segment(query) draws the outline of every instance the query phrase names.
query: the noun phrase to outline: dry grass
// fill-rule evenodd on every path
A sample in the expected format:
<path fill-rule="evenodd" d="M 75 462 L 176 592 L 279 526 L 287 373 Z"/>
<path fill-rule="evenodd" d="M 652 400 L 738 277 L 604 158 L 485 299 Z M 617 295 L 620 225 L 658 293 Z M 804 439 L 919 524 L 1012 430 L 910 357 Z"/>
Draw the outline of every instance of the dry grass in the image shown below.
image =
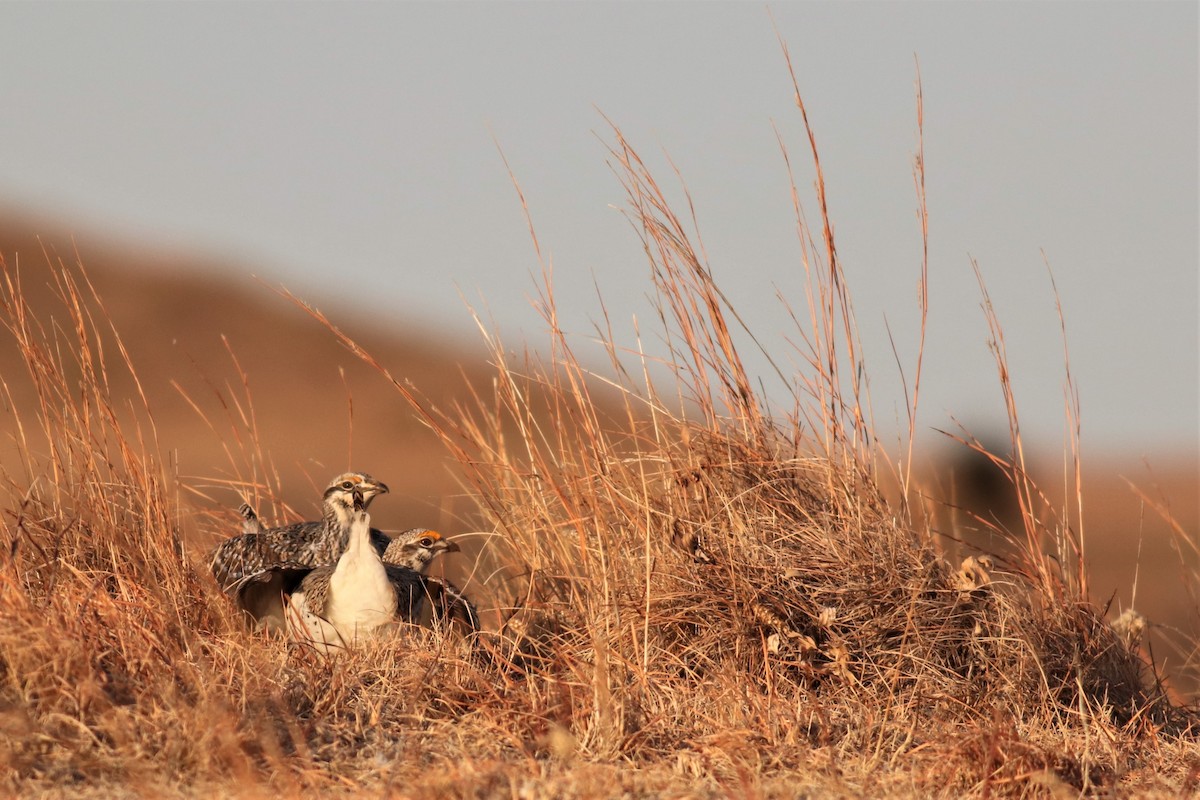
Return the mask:
<path fill-rule="evenodd" d="M 697 233 L 678 218 L 645 165 L 616 130 L 611 160 L 627 191 L 629 217 L 652 267 L 673 378 L 664 389 L 651 380 L 650 358 L 620 353 L 606 328 L 612 371 L 604 378 L 581 366 L 560 327 L 548 278 L 540 307 L 552 334 L 547 357 L 518 359 L 489 335 L 496 371 L 494 390 L 440 413 L 403 382 L 392 382 L 452 451 L 477 502 L 477 524 L 504 537 L 475 592 L 491 598 L 490 629 L 473 641 L 422 628 L 329 662 L 245 630 L 183 542 L 187 524 L 225 536 L 229 522 L 188 509 L 143 400 L 112 396 L 109 373 L 133 370 L 81 268 L 52 265 L 60 302 L 54 309 L 27 308 L 16 268 L 5 267 L 1 311 L 37 389 L 38 408 L 4 409 L 26 460 L 20 473 L 4 475 L 5 552 L 0 568 L 0 793 L 106 795 L 292 795 L 307 789 L 392 795 L 515 796 L 819 796 L 1068 797 L 1130 792 L 1169 797 L 1194 790 L 1200 770 L 1194 713 L 1171 705 L 1131 635 L 1119 635 L 1087 599 L 1081 540 L 1067 520 L 1048 523 L 1022 465 L 1013 403 L 1014 477 L 1026 525 L 1004 562 L 949 563 L 906 503 L 885 500 L 877 461 L 908 487 L 908 466 L 891 467 L 873 438 L 852 312 L 828 218 L 814 137 L 821 225 L 814 238 L 795 199 L 810 293 L 796 328 L 809 369 L 794 381 L 793 414 L 771 416 L 742 364 L 736 343 L 749 337 L 706 268 Z M 989 315 L 1004 391 L 1009 392 L 999 322 Z"/>

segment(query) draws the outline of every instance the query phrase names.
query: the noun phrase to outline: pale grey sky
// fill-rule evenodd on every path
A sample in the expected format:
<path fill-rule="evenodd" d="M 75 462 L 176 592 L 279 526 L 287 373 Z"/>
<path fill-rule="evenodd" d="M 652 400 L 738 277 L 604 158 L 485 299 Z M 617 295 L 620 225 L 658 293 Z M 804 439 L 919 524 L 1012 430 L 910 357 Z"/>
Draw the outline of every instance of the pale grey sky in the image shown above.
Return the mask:
<path fill-rule="evenodd" d="M 771 18 L 788 44 L 821 151 L 831 210 L 869 361 L 876 418 L 887 429 L 904 402 L 884 327 L 885 314 L 911 373 L 920 246 L 910 162 L 915 149 L 914 56 L 919 57 L 924 87 L 931 244 L 929 329 L 922 424 L 946 428 L 950 413 L 976 426 L 996 418 L 1001 405 L 969 257 L 977 258 L 1003 320 L 1025 430 L 1054 449 L 1062 442 L 1062 356 L 1055 307 L 1041 251 L 1055 272 L 1067 319 L 1073 369 L 1082 397 L 1085 446 L 1153 452 L 1180 441 L 1195 449 L 1200 433 L 1200 262 L 1197 227 L 1197 4 L 1185 3 L 911 3 L 655 4 L 0 4 L 0 199 L 126 236 L 224 253 L 319 303 L 327 294 L 362 306 L 380 321 L 405 319 L 458 339 L 473 335 L 456 288 L 484 298 L 512 344 L 545 340 L 528 302 L 536 260 L 494 137 L 524 187 L 543 247 L 553 255 L 564 325 L 585 335 L 597 314 L 594 275 L 618 324 L 635 314 L 648 329 L 646 266 L 636 238 L 615 209 L 623 193 L 605 163 L 603 111 L 670 183 L 667 152 L 690 186 L 714 272 L 761 339 L 785 362 L 788 325 L 774 298 L 776 286 L 802 306 L 789 190 L 772 122 L 790 147 L 810 219 L 816 218 L 806 144 Z"/>

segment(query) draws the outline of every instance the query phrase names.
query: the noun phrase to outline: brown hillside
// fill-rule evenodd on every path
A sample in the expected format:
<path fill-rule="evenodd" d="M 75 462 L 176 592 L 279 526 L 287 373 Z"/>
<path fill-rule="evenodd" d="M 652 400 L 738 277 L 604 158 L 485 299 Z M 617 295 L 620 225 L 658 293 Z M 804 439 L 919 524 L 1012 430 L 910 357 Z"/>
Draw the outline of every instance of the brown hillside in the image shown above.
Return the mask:
<path fill-rule="evenodd" d="M 393 494 L 377 507 L 378 524 L 390 530 L 419 524 L 455 528 L 448 514 L 456 487 L 444 464 L 443 451 L 394 390 L 303 311 L 246 272 L 243 277 L 225 265 L 175 253 L 159 253 L 107 241 L 100 236 L 0 213 L 0 255 L 20 278 L 25 296 L 40 308 L 62 308 L 50 283 L 50 260 L 83 264 L 135 365 L 156 424 L 160 446 L 186 484 L 207 492 L 215 505 L 236 509 L 240 495 L 218 481 L 231 479 L 284 486 L 283 500 L 305 515 L 313 510 L 317 490 L 330 476 L 349 467 L 374 473 L 393 486 Z M 412 381 L 437 404 L 463 390 L 462 370 L 483 369 L 482 357 L 439 339 L 435 330 L 405 330 L 393 319 L 373 326 L 346 304 L 321 309 L 374 353 L 398 379 Z M 0 372 L 17 408 L 27 412 L 36 407 L 28 373 L 9 336 L 0 340 Z M 246 394 L 231 352 L 248 380 L 261 447 L 278 479 L 244 461 L 236 438 L 250 436 L 231 400 L 244 404 Z M 106 353 L 117 397 L 137 398 L 116 353 Z M 0 461 L 9 471 L 17 468 L 15 441 L 8 434 L 0 444 Z M 208 421 L 184 398 L 175 383 L 194 401 Z M 353 434 L 348 396 L 353 400 Z"/>

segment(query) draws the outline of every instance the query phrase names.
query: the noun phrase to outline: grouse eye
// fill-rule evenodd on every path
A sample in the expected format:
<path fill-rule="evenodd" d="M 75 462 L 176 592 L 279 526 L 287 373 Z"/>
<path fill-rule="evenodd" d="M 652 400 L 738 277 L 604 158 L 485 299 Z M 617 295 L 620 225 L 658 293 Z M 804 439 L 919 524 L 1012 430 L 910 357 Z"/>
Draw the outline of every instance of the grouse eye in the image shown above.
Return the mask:
<path fill-rule="evenodd" d="M 345 490 L 351 490 L 354 488 L 354 484 L 350 481 L 346 481 L 341 484 L 341 488 Z"/>
<path fill-rule="evenodd" d="M 423 537 L 419 542 L 420 546 L 424 548 L 429 548 L 433 546 L 434 542 L 433 538 L 427 537 Z"/>

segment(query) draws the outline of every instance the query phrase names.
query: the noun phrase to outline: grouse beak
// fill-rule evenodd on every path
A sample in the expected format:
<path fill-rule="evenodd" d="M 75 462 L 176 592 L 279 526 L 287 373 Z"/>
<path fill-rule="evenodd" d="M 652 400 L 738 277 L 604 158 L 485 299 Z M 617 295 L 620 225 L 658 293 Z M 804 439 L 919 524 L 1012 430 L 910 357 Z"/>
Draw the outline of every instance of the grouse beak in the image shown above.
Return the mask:
<path fill-rule="evenodd" d="M 365 509 L 377 495 L 388 493 L 389 489 L 386 484 L 376 481 L 364 481 L 355 488 L 354 492 L 357 502 Z"/>
<path fill-rule="evenodd" d="M 447 539 L 442 539 L 445 546 L 444 552 L 450 553 L 451 552 L 460 552 L 461 550 L 460 546 L 455 541 Z"/>

